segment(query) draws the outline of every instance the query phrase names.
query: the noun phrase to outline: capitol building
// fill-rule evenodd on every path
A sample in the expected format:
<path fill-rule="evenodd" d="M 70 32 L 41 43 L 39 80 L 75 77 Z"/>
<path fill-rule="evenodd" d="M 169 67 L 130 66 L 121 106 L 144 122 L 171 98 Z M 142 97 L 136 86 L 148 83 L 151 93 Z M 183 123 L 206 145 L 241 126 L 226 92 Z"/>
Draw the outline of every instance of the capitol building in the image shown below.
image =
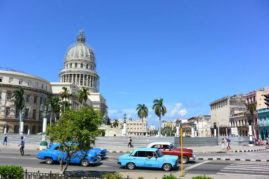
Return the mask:
<path fill-rule="evenodd" d="M 68 101 L 73 109 L 77 109 L 81 106 L 78 101 L 78 90 L 80 90 L 84 87 L 89 89 L 89 94 L 85 105 L 92 106 L 96 110 L 100 110 L 104 116 L 107 116 L 107 108 L 105 99 L 99 92 L 99 76 L 96 71 L 96 59 L 93 51 L 86 43 L 86 41 L 83 30 L 77 35 L 77 42 L 67 50 L 64 60 L 64 64 L 63 68 L 59 73 L 59 82 L 50 82 L 42 78 L 20 72 L 12 71 L 6 71 L 0 70 L 0 133 L 4 133 L 5 128 L 8 133 L 18 133 L 19 129 L 19 111 L 15 108 L 14 103 L 13 92 L 21 86 L 24 90 L 25 106 L 23 111 L 24 115 L 24 133 L 29 133 L 34 134 L 42 131 L 42 108 L 49 98 L 53 96 L 59 96 L 62 91 L 63 93 L 63 87 L 67 88 L 70 95 Z"/>

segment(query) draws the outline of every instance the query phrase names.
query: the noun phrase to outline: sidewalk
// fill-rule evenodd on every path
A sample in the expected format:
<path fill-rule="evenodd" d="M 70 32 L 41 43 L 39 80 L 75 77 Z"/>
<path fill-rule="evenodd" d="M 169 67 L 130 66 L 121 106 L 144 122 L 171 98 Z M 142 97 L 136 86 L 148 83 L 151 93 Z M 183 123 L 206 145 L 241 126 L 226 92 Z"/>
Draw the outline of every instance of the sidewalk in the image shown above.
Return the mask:
<path fill-rule="evenodd" d="M 231 150 L 227 151 L 226 149 L 222 149 L 221 146 L 204 146 L 194 147 L 190 147 L 188 148 L 192 149 L 194 154 L 202 154 L 219 153 L 223 153 L 242 152 L 255 152 L 257 151 L 266 149 L 266 146 L 247 146 L 235 145 L 231 145 Z M 112 146 L 107 146 L 106 148 L 108 152 L 115 153 L 128 153 L 132 152 L 135 148 L 122 147 Z M 0 151 L 3 150 L 13 149 L 17 149 L 19 150 L 18 144 L 12 144 L 12 143 L 5 146 L 4 146 L 0 144 Z M 27 144 L 26 142 L 25 146 L 25 150 L 39 150 L 39 146 L 40 147 L 38 144 Z M 102 146 L 101 146 L 96 146 L 94 147 L 103 148 Z"/>
<path fill-rule="evenodd" d="M 132 172 L 123 172 L 119 173 L 122 174 L 124 178 L 127 178 L 128 175 L 129 179 L 138 179 L 138 177 L 142 177 L 145 179 L 163 179 L 161 178 L 165 175 L 170 175 L 170 173 L 168 172 L 158 173 L 154 173 L 154 177 L 152 174 L 153 173 L 139 173 L 134 171 Z M 214 179 L 228 179 L 226 178 L 233 179 L 268 179 L 269 177 L 269 176 L 257 176 L 241 175 L 232 174 L 226 175 L 208 174 L 205 175 L 211 177 Z M 178 178 L 187 179 L 192 179 L 192 177 L 199 176 L 203 176 L 203 174 L 184 174 L 182 178 L 180 170 L 179 172 L 171 173 L 174 175 Z"/>

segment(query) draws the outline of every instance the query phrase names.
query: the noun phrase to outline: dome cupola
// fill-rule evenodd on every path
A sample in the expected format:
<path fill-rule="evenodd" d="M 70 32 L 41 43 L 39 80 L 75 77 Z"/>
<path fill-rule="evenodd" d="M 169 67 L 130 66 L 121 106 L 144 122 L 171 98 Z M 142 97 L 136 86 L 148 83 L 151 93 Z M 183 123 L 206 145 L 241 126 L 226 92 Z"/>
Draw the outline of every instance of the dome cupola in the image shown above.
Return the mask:
<path fill-rule="evenodd" d="M 84 31 L 80 31 L 80 32 L 77 37 L 77 43 L 74 45 L 70 47 L 65 56 L 65 62 L 68 61 L 80 60 L 84 60 L 93 63 L 95 63 L 95 57 L 93 52 L 92 49 L 85 44 L 86 40 L 85 36 L 84 35 Z"/>

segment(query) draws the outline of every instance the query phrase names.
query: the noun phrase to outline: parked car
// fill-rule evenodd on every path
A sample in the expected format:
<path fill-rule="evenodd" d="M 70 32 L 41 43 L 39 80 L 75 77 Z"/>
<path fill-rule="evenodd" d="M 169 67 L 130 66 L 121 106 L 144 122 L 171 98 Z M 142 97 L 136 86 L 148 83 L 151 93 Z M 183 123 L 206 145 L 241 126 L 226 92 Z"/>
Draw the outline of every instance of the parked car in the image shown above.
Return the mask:
<path fill-rule="evenodd" d="M 81 165 L 86 167 L 87 166 L 90 164 L 99 164 L 101 160 L 101 158 L 97 153 L 95 150 L 91 150 L 87 151 L 79 151 L 74 154 L 73 155 L 70 161 L 71 164 L 81 164 Z M 38 158 L 45 161 L 47 164 L 51 164 L 60 162 L 59 157 L 64 158 L 66 155 L 66 153 L 59 150 L 60 144 L 54 144 L 48 149 L 43 150 L 41 151 L 37 154 L 37 158 Z"/>
<path fill-rule="evenodd" d="M 178 156 L 164 155 L 158 149 L 154 148 L 139 148 L 134 150 L 131 154 L 125 154 L 119 157 L 118 160 L 118 164 L 131 170 L 135 168 L 136 167 L 142 167 L 157 168 L 161 168 L 165 171 L 169 171 L 173 168 L 177 168 L 178 166 Z"/>
<path fill-rule="evenodd" d="M 176 148 L 171 142 L 163 142 L 159 141 L 161 142 L 155 142 L 151 143 L 146 147 L 151 148 L 156 148 L 160 150 L 164 155 L 174 155 L 178 156 L 179 159 L 181 159 L 181 150 L 180 148 Z M 189 162 L 190 161 L 195 161 L 195 156 L 192 149 L 183 148 L 183 163 L 185 164 Z"/>
<path fill-rule="evenodd" d="M 94 151 L 98 154 L 96 155 L 98 155 L 102 158 L 100 159 L 105 159 L 107 152 L 106 154 L 107 150 L 106 149 L 94 148 L 90 149 Z"/>

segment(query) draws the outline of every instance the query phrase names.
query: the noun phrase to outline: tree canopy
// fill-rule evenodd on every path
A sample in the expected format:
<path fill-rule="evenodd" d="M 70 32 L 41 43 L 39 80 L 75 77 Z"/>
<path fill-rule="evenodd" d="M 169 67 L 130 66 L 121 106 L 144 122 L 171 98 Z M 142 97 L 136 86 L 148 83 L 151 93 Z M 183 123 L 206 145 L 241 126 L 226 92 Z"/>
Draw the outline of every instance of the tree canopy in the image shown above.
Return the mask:
<path fill-rule="evenodd" d="M 147 118 L 148 114 L 148 109 L 145 104 L 138 104 L 136 109 L 138 114 L 138 117 L 142 119 L 142 122 L 144 118 Z"/>
<path fill-rule="evenodd" d="M 50 127 L 48 127 L 47 132 L 51 140 L 55 142 L 60 144 L 60 150 L 66 153 L 66 158 L 60 158 L 61 170 L 64 173 L 67 168 L 69 164 L 71 159 L 75 153 L 81 150 L 87 151 L 94 145 L 96 137 L 102 133 L 98 128 L 101 124 L 101 114 L 97 111 L 95 111 L 92 107 L 88 108 L 89 107 L 85 107 L 78 110 L 79 111 L 73 110 L 67 110 L 60 118 L 55 124 Z M 67 163 L 63 166 L 64 161 Z"/>

